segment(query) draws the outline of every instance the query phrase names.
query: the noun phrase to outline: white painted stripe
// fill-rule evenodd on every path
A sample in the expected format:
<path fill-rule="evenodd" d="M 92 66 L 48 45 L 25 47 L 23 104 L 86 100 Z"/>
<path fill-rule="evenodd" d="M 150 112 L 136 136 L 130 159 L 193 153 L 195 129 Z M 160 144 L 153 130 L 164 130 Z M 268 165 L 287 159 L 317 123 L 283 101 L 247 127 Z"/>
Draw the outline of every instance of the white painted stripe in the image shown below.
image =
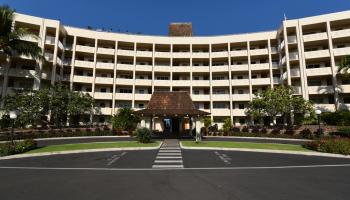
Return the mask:
<path fill-rule="evenodd" d="M 181 156 L 181 153 L 159 153 L 158 156 Z"/>
<path fill-rule="evenodd" d="M 255 167 L 234 167 L 202 168 L 181 168 L 181 170 L 249 170 L 270 169 L 287 169 L 308 168 L 318 168 L 339 167 L 350 167 L 350 164 L 335 164 L 333 165 L 312 165 L 290 166 L 277 166 Z M 47 167 L 30 167 L 4 166 L 0 166 L 0 169 L 12 169 L 33 170 L 64 170 L 68 171 L 69 170 L 73 170 L 77 171 L 79 170 L 98 171 L 149 171 L 156 170 L 158 169 L 146 168 L 65 168 L 51 167 L 53 168 Z M 153 167 L 155 167 L 162 166 L 160 167 L 169 166 L 167 167 L 176 166 L 182 166 L 180 165 L 153 165 Z"/>
<path fill-rule="evenodd" d="M 155 160 L 155 163 L 181 163 L 184 161 L 180 160 Z"/>
<path fill-rule="evenodd" d="M 179 147 L 175 148 L 160 148 L 160 150 L 181 150 L 181 148 Z"/>
<path fill-rule="evenodd" d="M 182 159 L 182 156 L 157 156 L 156 159 Z"/>
<path fill-rule="evenodd" d="M 151 167 L 156 168 L 183 168 L 183 165 L 154 165 Z"/>
<path fill-rule="evenodd" d="M 159 150 L 159 153 L 181 153 L 181 151 L 179 150 Z"/>

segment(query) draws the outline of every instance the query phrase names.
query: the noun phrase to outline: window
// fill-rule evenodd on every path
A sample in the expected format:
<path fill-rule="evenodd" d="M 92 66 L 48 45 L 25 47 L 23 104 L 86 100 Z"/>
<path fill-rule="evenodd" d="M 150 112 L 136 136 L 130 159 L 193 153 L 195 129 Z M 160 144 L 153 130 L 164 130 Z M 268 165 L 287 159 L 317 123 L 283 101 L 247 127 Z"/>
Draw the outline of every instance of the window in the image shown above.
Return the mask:
<path fill-rule="evenodd" d="M 345 45 L 337 45 L 336 48 L 345 48 L 347 46 Z"/>
<path fill-rule="evenodd" d="M 223 76 L 215 76 L 214 75 L 213 80 L 225 80 L 225 77 Z"/>
<path fill-rule="evenodd" d="M 240 125 L 245 124 L 245 119 L 243 118 L 239 118 L 239 123 L 242 124 Z"/>
<path fill-rule="evenodd" d="M 213 104 L 213 108 L 218 109 L 225 109 L 226 107 L 226 103 L 220 102 L 214 102 Z"/>
<path fill-rule="evenodd" d="M 106 88 L 102 88 L 101 87 L 100 92 L 106 93 L 107 91 L 107 89 Z"/>
<path fill-rule="evenodd" d="M 237 62 L 237 65 L 242 65 L 242 62 Z"/>
<path fill-rule="evenodd" d="M 88 71 L 87 76 L 92 77 L 93 75 L 93 73 L 89 72 Z"/>
<path fill-rule="evenodd" d="M 243 76 L 237 76 L 237 79 L 243 79 Z"/>
<path fill-rule="evenodd" d="M 225 94 L 226 93 L 224 89 L 215 89 L 214 91 L 213 89 L 213 94 Z"/>
<path fill-rule="evenodd" d="M 132 93 L 132 89 L 128 89 L 122 88 L 118 91 L 120 91 L 120 93 Z"/>
<path fill-rule="evenodd" d="M 101 74 L 101 77 L 108 77 L 108 75 L 106 74 Z"/>
<path fill-rule="evenodd" d="M 350 97 L 344 97 L 343 99 L 343 103 L 348 104 L 350 104 Z"/>
<path fill-rule="evenodd" d="M 198 76 L 194 76 L 193 79 L 196 80 L 200 80 L 200 77 Z"/>
<path fill-rule="evenodd" d="M 139 76 L 139 79 L 144 79 L 144 76 Z"/>
<path fill-rule="evenodd" d="M 139 92 L 139 94 L 144 94 L 145 93 L 144 89 L 140 89 Z"/>
<path fill-rule="evenodd" d="M 195 90 L 194 89 L 193 94 L 198 95 L 200 94 L 200 91 L 199 90 Z"/>
<path fill-rule="evenodd" d="M 103 108 L 105 108 L 105 103 L 100 103 L 100 107 Z"/>
<path fill-rule="evenodd" d="M 254 89 L 252 91 L 253 95 L 254 94 L 258 92 L 258 90 Z"/>
<path fill-rule="evenodd" d="M 92 88 L 91 87 L 87 87 L 86 90 L 86 92 L 91 92 L 92 90 Z"/>
<path fill-rule="evenodd" d="M 251 61 L 251 64 L 256 64 L 256 61 Z"/>
<path fill-rule="evenodd" d="M 244 94 L 244 90 L 238 90 L 238 94 Z"/>
<path fill-rule="evenodd" d="M 238 108 L 240 109 L 244 109 L 245 108 L 244 104 L 238 104 Z"/>
<path fill-rule="evenodd" d="M 257 77 L 257 75 L 252 75 L 252 79 L 256 79 Z"/>
<path fill-rule="evenodd" d="M 307 69 L 316 68 L 320 68 L 320 64 L 308 64 L 306 67 Z"/>
<path fill-rule="evenodd" d="M 144 104 L 138 104 L 139 109 L 140 108 L 144 108 Z"/>
<path fill-rule="evenodd" d="M 321 86 L 322 85 L 321 80 L 308 80 L 308 85 L 311 86 Z"/>

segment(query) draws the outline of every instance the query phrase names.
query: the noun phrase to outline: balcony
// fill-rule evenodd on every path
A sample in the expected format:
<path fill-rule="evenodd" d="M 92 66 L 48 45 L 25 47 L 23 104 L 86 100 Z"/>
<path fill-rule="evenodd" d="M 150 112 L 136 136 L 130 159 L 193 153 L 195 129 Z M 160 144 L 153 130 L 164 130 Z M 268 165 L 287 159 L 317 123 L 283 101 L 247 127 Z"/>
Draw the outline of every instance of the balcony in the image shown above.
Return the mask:
<path fill-rule="evenodd" d="M 152 80 L 148 79 L 135 79 L 135 85 L 136 85 L 151 86 L 152 84 Z"/>
<path fill-rule="evenodd" d="M 211 83 L 212 86 L 229 86 L 229 80 L 228 79 L 226 80 L 212 80 Z"/>
<path fill-rule="evenodd" d="M 113 84 L 113 78 L 107 77 L 95 77 L 95 83 L 98 84 Z"/>
<path fill-rule="evenodd" d="M 256 55 L 267 55 L 268 53 L 268 49 L 266 48 L 262 49 L 254 49 L 250 50 L 250 55 L 253 55 L 251 56 Z"/>
<path fill-rule="evenodd" d="M 257 79 L 252 79 L 252 85 L 269 85 L 270 83 L 270 78 L 255 78 Z"/>
<path fill-rule="evenodd" d="M 232 111 L 232 115 L 235 116 L 246 116 L 246 110 L 244 109 L 233 109 Z"/>
<path fill-rule="evenodd" d="M 327 33 L 325 32 L 321 32 L 323 33 L 317 33 L 313 34 L 303 35 L 303 38 L 304 42 L 307 42 L 320 40 L 324 40 L 328 39 Z"/>
<path fill-rule="evenodd" d="M 210 81 L 208 80 L 192 80 L 192 86 L 198 86 L 209 87 L 210 83 Z"/>
<path fill-rule="evenodd" d="M 250 101 L 250 94 L 232 94 L 232 101 Z"/>
<path fill-rule="evenodd" d="M 94 98 L 95 99 L 103 99 L 112 100 L 113 93 L 96 92 L 95 91 Z"/>
<path fill-rule="evenodd" d="M 277 47 L 271 47 L 271 54 L 278 54 L 278 50 Z"/>
<path fill-rule="evenodd" d="M 95 51 L 95 47 L 86 46 L 82 45 L 76 45 L 76 51 L 85 52 L 90 53 L 94 53 Z"/>
<path fill-rule="evenodd" d="M 329 57 L 330 55 L 329 50 L 327 49 L 323 50 L 311 51 L 305 52 L 305 58 L 307 59 L 318 58 L 325 57 Z"/>
<path fill-rule="evenodd" d="M 114 63 L 109 63 L 101 62 L 97 62 L 96 64 L 96 68 L 101 69 L 108 69 L 113 70 L 114 68 Z"/>
<path fill-rule="evenodd" d="M 346 37 L 350 37 L 350 29 L 346 29 L 342 30 L 332 31 L 332 37 L 333 39 L 338 38 Z"/>
<path fill-rule="evenodd" d="M 151 72 L 152 70 L 152 65 L 136 65 L 136 71 L 147 71 Z"/>
<path fill-rule="evenodd" d="M 278 45 L 278 49 L 281 50 L 285 47 L 285 41 L 284 40 Z"/>
<path fill-rule="evenodd" d="M 221 51 L 219 52 L 211 52 L 211 57 L 214 58 L 219 57 L 223 57 L 227 58 L 228 56 L 228 51 Z"/>
<path fill-rule="evenodd" d="M 59 39 L 58 44 L 58 49 L 59 47 L 62 51 L 64 48 L 64 47 L 61 41 Z"/>
<path fill-rule="evenodd" d="M 133 96 L 133 93 L 116 93 L 115 96 L 115 100 L 132 100 Z"/>
<path fill-rule="evenodd" d="M 290 52 L 289 55 L 289 60 L 292 61 L 298 60 L 299 58 L 298 52 Z"/>
<path fill-rule="evenodd" d="M 225 72 L 229 70 L 229 69 L 228 65 L 220 65 L 218 66 L 212 66 L 212 72 L 223 72 L 224 71 Z"/>
<path fill-rule="evenodd" d="M 272 69 L 279 69 L 280 68 L 279 63 L 273 62 L 272 63 Z"/>
<path fill-rule="evenodd" d="M 18 69 L 10 68 L 8 74 L 10 76 L 18 77 L 22 77 L 31 78 L 38 77 L 38 75 L 37 75 L 35 70 L 28 70 Z"/>
<path fill-rule="evenodd" d="M 293 90 L 294 90 L 294 94 L 301 95 L 302 93 L 302 91 L 301 86 L 292 86 Z"/>
<path fill-rule="evenodd" d="M 209 66 L 193 66 L 192 68 L 192 72 L 209 72 Z"/>
<path fill-rule="evenodd" d="M 308 93 L 311 94 L 330 94 L 334 93 L 334 91 L 333 86 L 309 86 L 308 89 Z"/>
<path fill-rule="evenodd" d="M 171 85 L 171 81 L 169 80 L 154 80 L 154 85 L 157 86 L 170 86 Z"/>
<path fill-rule="evenodd" d="M 152 57 L 153 56 L 153 52 L 151 51 L 143 51 L 137 50 L 136 52 L 136 56 L 143 57 Z"/>
<path fill-rule="evenodd" d="M 157 72 L 170 72 L 171 71 L 171 67 L 168 65 L 158 65 L 154 66 L 154 71 Z"/>
<path fill-rule="evenodd" d="M 65 59 L 62 61 L 63 65 L 71 66 L 72 60 L 70 59 Z"/>
<path fill-rule="evenodd" d="M 98 47 L 97 52 L 99 54 L 114 55 L 115 53 L 115 49 L 111 48 L 106 48 Z"/>
<path fill-rule="evenodd" d="M 201 94 L 195 95 L 197 94 L 192 94 L 191 97 L 193 101 L 210 101 L 210 95 L 208 94 Z"/>
<path fill-rule="evenodd" d="M 339 93 L 350 93 L 350 85 L 339 85 L 339 89 L 337 89 L 341 92 Z"/>
<path fill-rule="evenodd" d="M 45 38 L 45 44 L 55 45 L 55 37 L 53 36 L 48 36 L 48 34 Z"/>
<path fill-rule="evenodd" d="M 227 109 L 212 109 L 211 114 L 214 116 L 230 116 L 230 109 L 226 108 Z"/>
<path fill-rule="evenodd" d="M 212 96 L 212 100 L 215 101 L 230 101 L 230 97 L 229 94 L 213 94 Z"/>
<path fill-rule="evenodd" d="M 74 75 L 73 81 L 76 82 L 85 83 L 89 83 L 90 85 L 93 81 L 93 77 L 87 76 Z"/>
<path fill-rule="evenodd" d="M 209 52 L 192 52 L 192 58 L 209 58 Z"/>
<path fill-rule="evenodd" d="M 118 62 L 117 66 L 117 70 L 132 71 L 133 71 L 134 67 L 134 65 L 132 64 L 119 64 Z"/>
<path fill-rule="evenodd" d="M 281 82 L 280 78 L 276 77 L 273 77 L 273 84 L 280 84 Z"/>
<path fill-rule="evenodd" d="M 152 94 L 143 94 L 135 93 L 135 100 L 144 101 L 149 101 L 151 97 Z"/>
<path fill-rule="evenodd" d="M 191 54 L 190 52 L 173 52 L 173 58 L 190 58 Z"/>
<path fill-rule="evenodd" d="M 269 63 L 261 63 L 257 64 L 253 64 L 251 65 L 251 69 L 252 71 L 257 70 L 269 70 L 270 66 L 269 68 Z"/>
<path fill-rule="evenodd" d="M 130 56 L 134 56 L 134 50 L 130 50 L 118 49 L 117 52 L 118 55 Z"/>
<path fill-rule="evenodd" d="M 334 56 L 342 56 L 349 55 L 350 49 L 350 47 L 347 47 L 343 48 L 334 48 L 333 50 Z"/>
<path fill-rule="evenodd" d="M 243 50 L 234 50 L 230 52 L 231 56 L 238 57 L 243 57 L 248 55 L 247 50 L 245 49 Z"/>
<path fill-rule="evenodd" d="M 190 66 L 173 66 L 172 69 L 173 72 L 190 72 L 191 70 Z"/>
<path fill-rule="evenodd" d="M 97 112 L 96 114 L 107 115 L 111 115 L 112 113 L 112 108 L 109 108 L 105 107 L 103 108 L 96 108 Z"/>
<path fill-rule="evenodd" d="M 157 52 L 156 50 L 155 55 L 155 57 L 166 58 L 170 58 L 171 57 L 171 53 L 169 52 Z"/>
<path fill-rule="evenodd" d="M 173 80 L 172 83 L 173 86 L 182 86 L 187 87 L 185 86 L 189 87 L 191 85 L 191 81 L 189 80 Z"/>
<path fill-rule="evenodd" d="M 296 68 L 292 68 L 294 69 L 290 69 L 290 73 L 291 77 L 300 77 L 300 69 Z"/>
<path fill-rule="evenodd" d="M 121 85 L 133 85 L 134 84 L 134 80 L 132 79 L 118 78 L 116 80 L 116 84 Z"/>
<path fill-rule="evenodd" d="M 249 79 L 232 79 L 231 82 L 232 86 L 244 86 L 249 85 Z"/>
<path fill-rule="evenodd" d="M 61 66 L 63 65 L 63 64 L 62 60 L 58 57 L 57 56 L 56 63 Z"/>
<path fill-rule="evenodd" d="M 231 71 L 248 71 L 248 65 L 246 64 L 242 65 L 231 65 Z"/>
<path fill-rule="evenodd" d="M 318 109 L 322 111 L 323 112 L 334 112 L 335 110 L 335 105 L 333 104 L 314 104 L 315 109 Z"/>
<path fill-rule="evenodd" d="M 47 53 L 47 51 L 44 55 L 46 61 L 52 62 L 53 60 L 53 53 Z"/>
<path fill-rule="evenodd" d="M 294 36 L 288 36 L 287 38 L 288 44 L 293 44 L 297 43 L 297 38 L 294 34 Z"/>
<path fill-rule="evenodd" d="M 286 63 L 286 56 L 283 56 L 281 60 L 279 61 L 279 65 L 282 66 Z"/>
<path fill-rule="evenodd" d="M 94 62 L 90 61 L 76 60 L 75 61 L 75 66 L 78 67 L 90 68 L 94 68 Z"/>
<path fill-rule="evenodd" d="M 36 37 L 34 37 L 30 35 L 29 36 L 25 36 L 21 37 L 21 40 L 25 40 L 25 41 L 37 43 L 38 42 L 38 38 Z"/>
<path fill-rule="evenodd" d="M 315 76 L 328 75 L 332 75 L 332 71 L 331 67 L 324 67 L 320 68 L 316 68 L 306 69 L 306 72 L 307 76 Z"/>

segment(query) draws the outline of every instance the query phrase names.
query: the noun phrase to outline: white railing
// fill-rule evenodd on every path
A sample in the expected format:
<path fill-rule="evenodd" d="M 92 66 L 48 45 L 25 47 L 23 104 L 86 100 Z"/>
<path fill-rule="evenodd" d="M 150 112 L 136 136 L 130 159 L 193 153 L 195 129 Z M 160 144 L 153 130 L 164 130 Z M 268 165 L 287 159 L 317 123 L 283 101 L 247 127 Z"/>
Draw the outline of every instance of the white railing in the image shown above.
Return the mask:
<path fill-rule="evenodd" d="M 312 41 L 321 40 L 325 40 L 329 37 L 327 37 L 327 33 L 325 32 L 321 32 L 323 33 L 317 33 L 313 34 L 303 35 L 304 42 Z"/>

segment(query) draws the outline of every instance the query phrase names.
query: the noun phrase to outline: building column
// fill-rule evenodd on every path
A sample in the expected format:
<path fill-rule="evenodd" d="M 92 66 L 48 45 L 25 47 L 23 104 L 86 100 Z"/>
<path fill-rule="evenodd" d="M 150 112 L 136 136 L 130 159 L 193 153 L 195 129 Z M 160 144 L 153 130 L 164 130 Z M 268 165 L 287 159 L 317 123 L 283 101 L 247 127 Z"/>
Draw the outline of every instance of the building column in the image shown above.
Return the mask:
<path fill-rule="evenodd" d="M 291 86 L 291 82 L 290 69 L 289 57 L 288 40 L 286 24 L 286 21 L 283 21 L 283 34 L 285 45 L 285 54 L 286 64 L 287 80 L 287 85 L 290 86 Z"/>
<path fill-rule="evenodd" d="M 56 74 L 57 60 L 58 48 L 59 34 L 59 30 L 60 26 L 59 25 L 56 27 L 55 40 L 55 45 L 54 49 L 53 62 L 51 74 L 51 85 L 54 85 L 56 81 Z"/>

